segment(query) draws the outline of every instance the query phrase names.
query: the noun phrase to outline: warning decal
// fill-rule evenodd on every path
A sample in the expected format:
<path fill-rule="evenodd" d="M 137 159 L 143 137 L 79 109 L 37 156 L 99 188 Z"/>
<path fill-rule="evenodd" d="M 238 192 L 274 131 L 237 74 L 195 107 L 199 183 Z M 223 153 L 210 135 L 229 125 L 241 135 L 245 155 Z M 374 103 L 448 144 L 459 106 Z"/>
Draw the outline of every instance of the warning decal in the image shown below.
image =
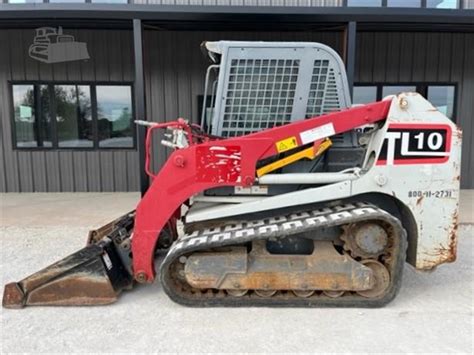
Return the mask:
<path fill-rule="evenodd" d="M 303 145 L 304 144 L 305 144 L 313 142 L 319 139 L 329 137 L 335 134 L 335 130 L 333 125 L 332 123 L 329 123 L 322 125 L 306 131 L 304 131 L 300 133 L 300 137 Z"/>
<path fill-rule="evenodd" d="M 276 142 L 276 148 L 279 153 L 281 153 L 292 149 L 297 147 L 298 145 L 296 138 L 296 137 L 293 136 Z"/>

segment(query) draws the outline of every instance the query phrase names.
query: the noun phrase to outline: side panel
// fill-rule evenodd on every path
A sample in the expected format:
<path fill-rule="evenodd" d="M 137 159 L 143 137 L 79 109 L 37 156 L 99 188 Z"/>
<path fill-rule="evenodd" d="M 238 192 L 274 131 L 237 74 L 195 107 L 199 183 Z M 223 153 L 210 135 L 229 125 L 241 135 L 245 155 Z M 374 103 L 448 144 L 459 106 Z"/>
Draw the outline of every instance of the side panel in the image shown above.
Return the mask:
<path fill-rule="evenodd" d="M 417 223 L 418 241 L 416 248 L 416 269 L 430 269 L 441 263 L 454 261 L 456 257 L 456 245 L 460 180 L 461 142 L 461 130 L 418 94 L 402 94 L 394 100 L 384 127 L 376 133 L 368 150 L 367 158 L 375 152 L 375 165 L 363 178 L 352 182 L 352 195 L 373 191 L 381 192 L 395 197 L 409 207 Z"/>
<path fill-rule="evenodd" d="M 187 222 L 220 218 L 268 210 L 345 198 L 366 193 L 377 192 L 392 196 L 404 203 L 411 211 L 417 223 L 416 269 L 430 269 L 442 263 L 454 261 L 456 256 L 456 246 L 460 182 L 461 140 L 461 130 L 420 95 L 416 94 L 401 94 L 397 97 L 393 97 L 388 117 L 383 127 L 375 132 L 368 147 L 364 167 L 367 171 L 358 180 L 347 181 L 265 198 L 256 201 L 228 206 L 221 205 L 193 212 L 187 216 Z"/>

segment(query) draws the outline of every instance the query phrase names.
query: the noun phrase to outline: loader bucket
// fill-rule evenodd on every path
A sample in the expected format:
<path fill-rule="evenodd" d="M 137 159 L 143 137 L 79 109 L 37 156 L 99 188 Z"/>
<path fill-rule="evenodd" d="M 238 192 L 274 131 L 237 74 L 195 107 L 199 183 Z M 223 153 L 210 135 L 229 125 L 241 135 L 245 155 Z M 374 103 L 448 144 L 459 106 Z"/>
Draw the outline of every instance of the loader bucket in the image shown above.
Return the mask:
<path fill-rule="evenodd" d="M 18 282 L 9 283 L 5 286 L 2 304 L 6 308 L 19 308 L 29 305 L 61 305 L 65 306 L 98 305 L 113 303 L 121 291 L 132 286 L 133 282 L 132 276 L 124 265 L 117 249 L 118 248 L 111 238 L 106 237 L 101 240 L 84 248 L 32 275 Z"/>

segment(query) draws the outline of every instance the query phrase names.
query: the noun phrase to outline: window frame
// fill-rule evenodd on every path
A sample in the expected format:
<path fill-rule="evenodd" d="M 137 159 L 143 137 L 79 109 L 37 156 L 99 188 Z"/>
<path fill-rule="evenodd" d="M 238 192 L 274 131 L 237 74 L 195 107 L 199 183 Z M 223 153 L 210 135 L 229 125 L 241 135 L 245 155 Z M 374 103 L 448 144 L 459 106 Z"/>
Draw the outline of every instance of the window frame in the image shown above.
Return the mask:
<path fill-rule="evenodd" d="M 416 92 L 420 94 L 425 98 L 427 98 L 428 88 L 430 86 L 450 86 L 454 87 L 453 108 L 452 118 L 450 118 L 452 122 L 457 123 L 458 90 L 459 85 L 458 82 L 451 82 L 421 81 L 408 82 L 402 81 L 404 82 L 358 82 L 354 83 L 354 87 L 367 86 L 372 86 L 377 88 L 376 95 L 376 101 L 379 101 L 383 99 L 383 86 L 416 86 Z"/>
<path fill-rule="evenodd" d="M 422 5 L 424 5 L 424 8 L 430 9 L 453 10 L 459 9 L 463 9 L 463 4 L 462 0 L 455 0 L 456 4 L 454 8 L 439 8 L 428 6 L 428 1 L 426 0 L 422 0 Z"/>
<path fill-rule="evenodd" d="M 93 151 L 124 151 L 137 150 L 137 128 L 133 128 L 135 117 L 135 105 L 134 100 L 135 94 L 133 81 L 114 82 L 106 81 L 70 81 L 26 80 L 9 80 L 8 83 L 9 92 L 11 133 L 13 150 L 24 151 Z M 77 86 L 86 85 L 90 87 L 92 127 L 93 139 L 93 145 L 90 147 L 59 147 L 56 116 L 56 110 L 54 90 L 54 85 L 72 85 Z M 17 144 L 14 106 L 13 89 L 13 85 L 33 85 L 35 98 L 34 106 L 35 114 L 40 113 L 40 103 L 38 91 L 38 87 L 42 85 L 47 85 L 50 97 L 51 133 L 52 147 L 19 147 Z M 128 147 L 104 147 L 99 146 L 99 142 L 97 110 L 97 95 L 96 86 L 128 86 L 131 90 L 131 114 L 132 136 L 132 146 Z M 35 115 L 35 125 L 38 119 Z"/>

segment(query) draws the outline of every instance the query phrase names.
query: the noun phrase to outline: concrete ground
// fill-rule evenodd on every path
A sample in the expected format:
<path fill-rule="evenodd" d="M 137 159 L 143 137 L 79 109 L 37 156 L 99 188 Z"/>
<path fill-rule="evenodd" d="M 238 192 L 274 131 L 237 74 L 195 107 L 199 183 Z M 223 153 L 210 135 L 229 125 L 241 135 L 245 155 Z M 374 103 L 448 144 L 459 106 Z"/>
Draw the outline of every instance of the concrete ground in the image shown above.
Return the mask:
<path fill-rule="evenodd" d="M 381 309 L 284 309 L 258 308 L 223 309 L 192 309 L 175 304 L 166 297 L 159 284 L 139 287 L 122 295 L 117 304 L 101 307 L 33 307 L 20 310 L 1 310 L 1 353 L 22 352 L 197 352 L 410 352 L 439 353 L 454 352 L 473 353 L 473 213 L 474 191 L 463 191 L 458 257 L 456 263 L 442 266 L 432 273 L 419 273 L 407 265 L 401 292 L 391 304 Z M 135 194 L 13 194 L 1 195 L 1 283 L 18 280 L 83 246 L 88 229 L 105 223 L 133 208 L 139 197 Z"/>

